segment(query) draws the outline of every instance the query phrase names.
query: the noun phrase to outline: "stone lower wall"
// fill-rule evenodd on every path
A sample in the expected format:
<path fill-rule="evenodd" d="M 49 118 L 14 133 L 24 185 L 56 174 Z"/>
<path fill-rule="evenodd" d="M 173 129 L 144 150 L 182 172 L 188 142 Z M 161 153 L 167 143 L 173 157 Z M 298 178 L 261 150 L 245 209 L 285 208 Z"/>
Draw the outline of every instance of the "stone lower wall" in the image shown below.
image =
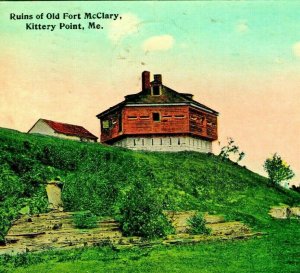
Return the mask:
<path fill-rule="evenodd" d="M 205 153 L 212 152 L 212 142 L 206 140 L 190 137 L 189 136 L 183 137 L 177 137 L 174 136 L 170 137 L 128 137 L 121 140 L 113 144 L 115 146 L 127 148 L 134 150 L 157 151 L 168 151 L 172 152 L 185 151 L 195 151 Z"/>

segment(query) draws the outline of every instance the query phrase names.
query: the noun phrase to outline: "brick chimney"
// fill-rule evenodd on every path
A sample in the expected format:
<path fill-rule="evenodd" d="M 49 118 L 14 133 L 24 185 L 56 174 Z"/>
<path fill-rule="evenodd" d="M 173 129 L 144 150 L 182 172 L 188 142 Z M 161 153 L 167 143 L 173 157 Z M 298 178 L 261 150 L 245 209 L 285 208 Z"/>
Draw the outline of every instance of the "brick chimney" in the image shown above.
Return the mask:
<path fill-rule="evenodd" d="M 162 75 L 160 74 L 155 74 L 154 77 L 154 82 L 156 83 L 160 83 L 161 85 L 162 81 Z"/>
<path fill-rule="evenodd" d="M 142 74 L 142 91 L 149 91 L 151 90 L 150 79 L 150 72 L 148 71 L 143 71 Z"/>

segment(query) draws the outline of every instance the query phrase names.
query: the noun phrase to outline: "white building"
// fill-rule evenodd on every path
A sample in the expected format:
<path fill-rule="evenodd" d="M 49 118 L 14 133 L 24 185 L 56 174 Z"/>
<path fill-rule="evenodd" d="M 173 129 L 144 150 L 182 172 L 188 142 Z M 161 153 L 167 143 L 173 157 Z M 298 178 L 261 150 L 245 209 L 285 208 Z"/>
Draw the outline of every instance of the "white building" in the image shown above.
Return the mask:
<path fill-rule="evenodd" d="M 61 138 L 74 140 L 88 142 L 97 142 L 98 138 L 83 127 L 82 126 L 74 125 L 43 119 L 39 119 L 28 132 L 32 134 L 35 133 L 46 135 L 53 136 Z"/>

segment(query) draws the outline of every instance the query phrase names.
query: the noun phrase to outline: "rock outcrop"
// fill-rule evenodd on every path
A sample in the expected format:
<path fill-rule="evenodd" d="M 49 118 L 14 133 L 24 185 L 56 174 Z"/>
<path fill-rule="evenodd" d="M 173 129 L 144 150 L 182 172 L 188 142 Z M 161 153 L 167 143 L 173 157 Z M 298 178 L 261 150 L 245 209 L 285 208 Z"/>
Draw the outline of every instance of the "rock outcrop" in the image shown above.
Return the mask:
<path fill-rule="evenodd" d="M 269 212 L 269 216 L 270 215 L 274 218 L 279 219 L 296 218 L 300 217 L 300 207 L 279 206 L 278 206 L 274 207 L 272 207 Z"/>
<path fill-rule="evenodd" d="M 134 246 L 134 245 L 149 246 L 156 244 L 169 244 L 192 243 L 208 240 L 223 239 L 244 238 L 254 235 L 249 228 L 245 224 L 235 221 L 225 223 L 224 216 L 205 214 L 206 225 L 211 229 L 211 235 L 191 235 L 187 233 L 188 227 L 188 219 L 195 214 L 195 211 L 176 212 L 166 211 L 166 215 L 171 221 L 176 230 L 176 234 L 168 236 L 163 239 L 147 242 L 139 237 L 127 237 L 123 236 L 118 222 L 113 219 L 108 218 L 98 221 L 97 227 L 89 229 L 80 229 L 76 228 L 73 222 L 73 216 L 76 212 L 69 212 L 51 211 L 53 212 L 29 216 L 24 215 L 19 219 L 14 222 L 6 237 L 6 245 L 0 247 L 0 254 L 13 254 L 31 251 L 40 251 L 54 249 L 64 249 L 91 246 L 108 245 L 113 245 L 118 248 Z"/>

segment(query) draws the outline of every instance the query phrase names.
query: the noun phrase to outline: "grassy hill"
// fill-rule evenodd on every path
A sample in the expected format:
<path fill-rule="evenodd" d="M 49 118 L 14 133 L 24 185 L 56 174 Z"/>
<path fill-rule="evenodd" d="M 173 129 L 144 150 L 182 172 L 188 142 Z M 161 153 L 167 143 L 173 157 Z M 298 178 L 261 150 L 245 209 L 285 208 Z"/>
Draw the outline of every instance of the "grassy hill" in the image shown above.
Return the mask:
<path fill-rule="evenodd" d="M 268 232 L 269 236 L 264 238 L 238 242 L 217 242 L 205 243 L 200 246 L 185 246 L 168 249 L 164 247 L 155 250 L 128 250 L 118 253 L 108 249 L 76 250 L 56 253 L 26 254 L 14 258 L 0 257 L 0 272 L 6 272 L 10 267 L 15 273 L 16 267 L 20 267 L 18 272 L 48 272 L 49 267 L 55 272 L 72 272 L 79 267 L 81 271 L 106 272 L 198 272 L 298 272 L 299 266 L 297 259 L 299 252 L 299 222 L 295 220 L 272 220 L 268 213 L 270 207 L 278 204 L 299 205 L 300 195 L 292 191 L 270 185 L 267 179 L 229 161 L 225 162 L 213 155 L 191 152 L 169 153 L 139 152 L 93 143 L 82 143 L 38 135 L 30 135 L 7 129 L 0 129 L 0 232 L 2 239 L 9 227 L 12 220 L 18 217 L 20 210 L 25 207 L 29 208 L 30 213 L 47 212 L 47 204 L 45 182 L 58 177 L 64 182 L 63 197 L 65 209 L 70 211 L 89 210 L 98 215 L 118 216 L 129 193 L 141 185 L 152 194 L 159 196 L 164 209 L 177 210 L 196 210 L 223 214 L 229 219 L 242 220 L 255 229 Z M 30 267 L 20 268 L 25 265 Z"/>
<path fill-rule="evenodd" d="M 162 197 L 163 209 L 180 210 L 186 210 L 195 209 L 212 213 L 223 213 L 228 219 L 242 220 L 253 226 L 257 226 L 261 228 L 269 223 L 270 218 L 268 213 L 270 206 L 282 203 L 293 205 L 299 202 L 299 194 L 279 187 L 272 187 L 265 178 L 231 162 L 224 162 L 219 158 L 213 155 L 190 152 L 171 153 L 139 152 L 93 143 L 83 143 L 38 135 L 30 135 L 7 129 L 0 129 L 0 230 L 2 237 L 10 225 L 10 221 L 18 216 L 19 210 L 26 206 L 30 208 L 31 213 L 43 212 L 47 211 L 47 204 L 45 188 L 45 181 L 58 177 L 64 182 L 63 197 L 65 209 L 70 211 L 89 210 L 98 215 L 106 215 L 115 216 L 119 214 L 124 199 L 130 191 L 139 184 L 147 185 L 148 189 Z"/>

